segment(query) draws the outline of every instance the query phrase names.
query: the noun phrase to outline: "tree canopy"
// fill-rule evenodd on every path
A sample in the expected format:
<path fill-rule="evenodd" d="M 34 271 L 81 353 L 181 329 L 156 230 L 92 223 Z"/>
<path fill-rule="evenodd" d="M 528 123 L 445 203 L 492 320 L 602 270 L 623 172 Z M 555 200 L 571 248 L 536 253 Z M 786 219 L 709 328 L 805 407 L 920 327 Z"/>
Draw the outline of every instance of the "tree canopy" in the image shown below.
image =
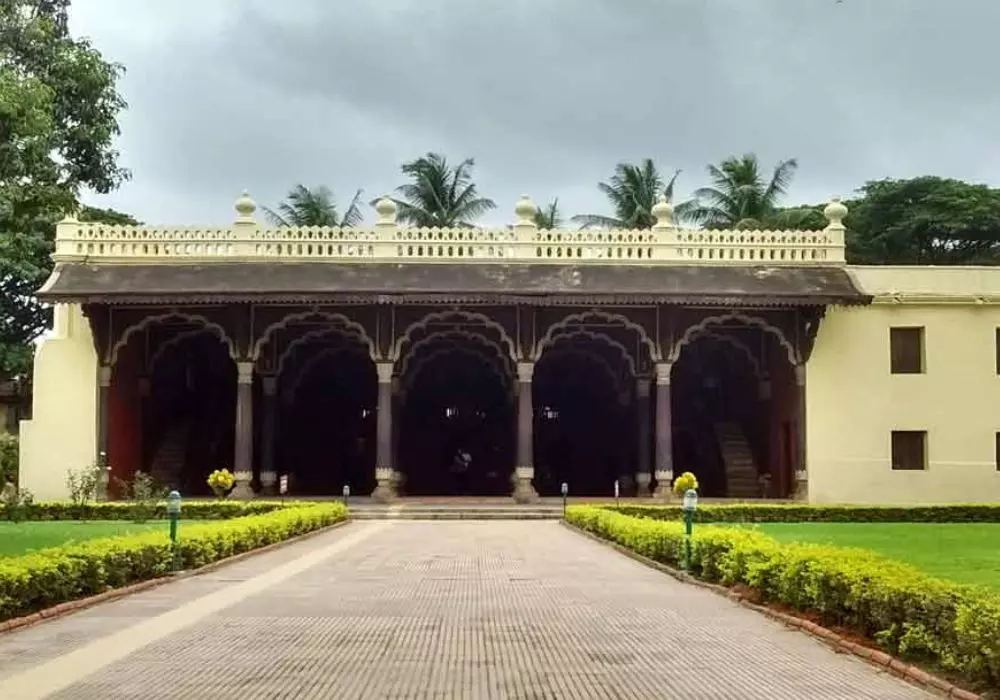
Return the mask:
<path fill-rule="evenodd" d="M 115 86 L 124 68 L 107 60 L 86 40 L 71 37 L 68 30 L 67 12 L 70 0 L 0 0 L 0 378 L 28 373 L 32 358 L 31 342 L 49 325 L 49 312 L 33 298 L 51 269 L 50 256 L 55 222 L 75 205 L 82 188 L 107 194 L 129 176 L 119 164 L 113 141 L 119 132 L 117 117 L 126 104 Z"/>
<path fill-rule="evenodd" d="M 572 221 L 581 224 L 582 228 L 596 227 L 603 228 L 649 229 L 657 222 L 651 211 L 661 196 L 672 201 L 675 183 L 680 171 L 675 171 L 666 183 L 652 159 L 646 158 L 638 164 L 620 163 L 616 166 L 613 176 L 606 182 L 600 182 L 597 186 L 611 204 L 614 215 L 584 214 L 573 216 Z"/>
<path fill-rule="evenodd" d="M 301 184 L 296 184 L 290 191 L 284 201 L 279 204 L 276 211 L 266 207 L 262 209 L 273 224 L 280 226 L 315 226 L 348 227 L 359 225 L 364 218 L 360 208 L 360 199 L 363 191 L 358 189 L 341 217 L 333 193 L 327 186 L 321 186 L 311 189 Z"/>
<path fill-rule="evenodd" d="M 452 167 L 443 155 L 431 152 L 424 156 L 402 165 L 401 170 L 411 181 L 395 189 L 400 198 L 392 198 L 397 206 L 397 218 L 402 222 L 421 227 L 440 227 L 473 226 L 476 220 L 496 206 L 493 200 L 479 197 L 477 187 L 473 180 L 474 159 L 468 158 Z"/>
<path fill-rule="evenodd" d="M 926 176 L 903 180 L 886 179 L 870 181 L 860 188 L 859 197 L 847 202 L 849 213 L 845 223 L 848 229 L 848 257 L 851 262 L 875 264 L 958 264 L 967 263 L 996 264 L 1000 259 L 1000 189 L 941 177 Z"/>
<path fill-rule="evenodd" d="M 779 200 L 785 195 L 798 166 L 796 159 L 781 160 L 774 168 L 769 178 L 763 173 L 756 155 L 749 153 L 739 157 L 729 157 L 717 165 L 711 164 L 706 168 L 712 185 L 695 190 L 693 200 L 677 205 L 675 212 L 678 218 L 712 229 L 771 229 L 798 228 L 800 224 L 796 219 L 796 209 L 779 209 Z"/>

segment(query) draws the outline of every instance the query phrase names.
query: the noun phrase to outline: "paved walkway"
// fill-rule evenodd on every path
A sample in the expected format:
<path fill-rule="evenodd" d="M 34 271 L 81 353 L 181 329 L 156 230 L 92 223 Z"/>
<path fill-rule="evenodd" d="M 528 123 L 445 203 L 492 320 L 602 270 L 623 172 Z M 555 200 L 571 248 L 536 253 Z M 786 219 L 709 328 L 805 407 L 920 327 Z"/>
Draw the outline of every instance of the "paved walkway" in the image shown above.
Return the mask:
<path fill-rule="evenodd" d="M 0 637 L 0 697 L 4 700 L 50 697 L 68 700 L 316 698 L 326 700 L 373 698 L 626 698 L 910 700 L 933 696 L 705 590 L 679 583 L 550 521 L 492 522 L 367 521 L 202 575 L 183 580 Z"/>

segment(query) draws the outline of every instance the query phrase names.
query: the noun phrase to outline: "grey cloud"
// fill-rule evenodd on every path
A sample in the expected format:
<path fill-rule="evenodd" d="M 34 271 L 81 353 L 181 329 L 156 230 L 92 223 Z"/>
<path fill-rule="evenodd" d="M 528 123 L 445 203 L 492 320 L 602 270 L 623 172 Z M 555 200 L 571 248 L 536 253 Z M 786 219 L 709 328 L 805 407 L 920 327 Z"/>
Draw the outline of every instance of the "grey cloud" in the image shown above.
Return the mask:
<path fill-rule="evenodd" d="M 789 201 L 818 201 L 877 177 L 932 173 L 999 182 L 1000 96 L 994 30 L 1000 23 L 1000 3 L 972 0 L 673 0 L 510 0 L 503 2 L 384 0 L 369 3 L 320 0 L 289 2 L 220 0 L 158 4 L 89 0 L 73 20 L 105 53 L 130 67 L 123 89 L 133 108 L 123 123 L 122 151 L 136 179 L 105 201 L 150 221 L 227 221 L 231 202 L 244 186 L 262 203 L 274 203 L 295 182 L 330 184 L 343 201 L 359 186 L 373 196 L 399 184 L 398 164 L 431 149 L 456 158 L 476 156 L 481 191 L 499 202 L 491 223 L 509 221 L 516 196 L 527 191 L 539 202 L 558 196 L 567 213 L 603 209 L 595 183 L 608 176 L 616 162 L 652 156 L 664 171 L 682 168 L 681 191 L 702 185 L 705 164 L 731 154 L 754 150 L 766 164 L 794 155 L 801 164 Z"/>

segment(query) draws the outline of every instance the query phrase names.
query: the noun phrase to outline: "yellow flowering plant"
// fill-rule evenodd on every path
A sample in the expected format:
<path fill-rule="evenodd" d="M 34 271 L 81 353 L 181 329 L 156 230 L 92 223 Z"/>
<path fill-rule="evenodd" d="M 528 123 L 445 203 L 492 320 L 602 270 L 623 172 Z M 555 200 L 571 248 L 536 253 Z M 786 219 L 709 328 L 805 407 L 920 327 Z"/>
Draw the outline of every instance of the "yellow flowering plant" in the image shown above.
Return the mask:
<path fill-rule="evenodd" d="M 217 498 L 223 498 L 233 486 L 234 482 L 234 475 L 226 469 L 219 469 L 214 471 L 208 476 L 207 483 L 215 494 Z"/>
<path fill-rule="evenodd" d="M 687 490 L 692 489 L 697 491 L 699 485 L 696 476 L 691 472 L 684 472 L 674 480 L 673 491 L 677 496 L 682 497 Z"/>

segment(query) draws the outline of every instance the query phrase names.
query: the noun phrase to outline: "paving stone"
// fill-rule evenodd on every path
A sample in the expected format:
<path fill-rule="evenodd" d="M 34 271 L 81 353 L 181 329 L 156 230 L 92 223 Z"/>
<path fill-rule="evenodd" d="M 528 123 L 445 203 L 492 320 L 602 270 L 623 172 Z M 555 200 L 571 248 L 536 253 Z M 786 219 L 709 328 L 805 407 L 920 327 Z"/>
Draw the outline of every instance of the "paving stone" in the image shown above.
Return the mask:
<path fill-rule="evenodd" d="M 549 521 L 403 521 L 390 523 L 367 539 L 258 594 L 232 601 L 229 606 L 94 672 L 55 696 L 64 700 L 322 698 L 524 698 L 623 698 L 841 699 L 916 700 L 933 695 L 710 592 L 678 582 Z M 60 654 L 82 643 L 79 632 L 98 633 L 98 626 L 85 615 L 112 625 L 123 619 L 134 622 L 148 604 L 148 618 L 163 612 L 170 598 L 177 607 L 203 592 L 180 582 L 13 635 L 22 652 L 13 654 L 15 670 L 23 668 L 24 654 L 61 636 Z M 217 571 L 203 590 L 252 577 L 365 524 L 354 524 L 340 531 Z M 0 636 L 0 681 L 9 670 L 13 642 Z M 51 650 L 38 648 L 43 658 L 51 658 Z"/>

